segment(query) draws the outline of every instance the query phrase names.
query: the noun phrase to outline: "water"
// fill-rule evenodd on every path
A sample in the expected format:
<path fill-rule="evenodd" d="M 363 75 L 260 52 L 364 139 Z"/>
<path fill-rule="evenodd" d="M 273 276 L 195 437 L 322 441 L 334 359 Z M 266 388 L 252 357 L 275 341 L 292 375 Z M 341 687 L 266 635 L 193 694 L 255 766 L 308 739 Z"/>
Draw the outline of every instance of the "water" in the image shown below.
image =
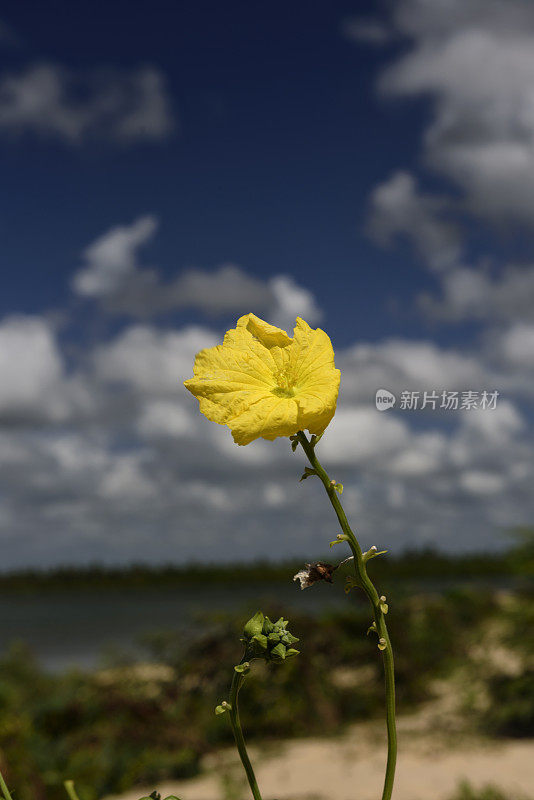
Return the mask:
<path fill-rule="evenodd" d="M 242 613 L 244 621 L 259 609 L 268 615 L 271 608 L 275 614 L 282 607 L 287 615 L 293 610 L 312 613 L 346 604 L 346 596 L 327 584 L 315 586 L 313 591 L 301 592 L 295 583 L 272 585 L 200 586 L 158 589 L 105 589 L 91 590 L 0 593 L 0 655 L 4 654 L 14 641 L 27 643 L 45 669 L 56 672 L 73 666 L 91 670 L 100 664 L 103 652 L 110 649 L 134 654 L 141 637 L 145 634 L 163 630 L 187 633 L 197 622 L 200 614 L 224 611 Z"/>
<path fill-rule="evenodd" d="M 139 656 L 139 643 L 143 635 L 161 631 L 173 631 L 187 635 L 196 624 L 205 625 L 198 617 L 215 612 L 233 612 L 241 615 L 244 621 L 259 609 L 270 616 L 281 612 L 290 617 L 293 610 L 313 615 L 329 609 L 341 608 L 356 599 L 346 596 L 339 585 L 318 584 L 309 590 L 301 591 L 296 583 L 289 582 L 272 584 L 204 585 L 159 588 L 99 588 L 72 591 L 66 590 L 31 592 L 0 592 L 0 657 L 14 641 L 25 642 L 45 669 L 56 672 L 71 667 L 93 669 L 102 663 L 102 655 L 106 650 Z M 509 577 L 458 581 L 453 579 L 405 581 L 390 584 L 386 592 L 398 598 L 399 593 L 441 591 L 460 585 L 481 586 L 506 589 L 513 583 Z"/>

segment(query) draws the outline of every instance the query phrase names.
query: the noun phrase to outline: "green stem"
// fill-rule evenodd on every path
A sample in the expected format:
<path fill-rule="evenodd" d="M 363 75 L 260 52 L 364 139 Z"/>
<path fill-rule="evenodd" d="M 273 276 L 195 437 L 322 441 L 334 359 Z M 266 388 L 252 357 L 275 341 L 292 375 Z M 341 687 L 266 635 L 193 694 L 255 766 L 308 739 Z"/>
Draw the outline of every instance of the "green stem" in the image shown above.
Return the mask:
<path fill-rule="evenodd" d="M 64 787 L 67 793 L 70 800 L 80 800 L 75 789 L 74 780 L 64 780 Z"/>
<path fill-rule="evenodd" d="M 262 800 L 252 765 L 248 756 L 240 720 L 238 702 L 238 697 L 239 691 L 244 681 L 244 677 L 242 673 L 238 673 L 234 671 L 230 692 L 230 708 L 229 712 L 231 724 L 238 752 L 250 786 L 254 800 Z"/>
<path fill-rule="evenodd" d="M 381 603 L 378 593 L 367 573 L 366 562 L 360 546 L 353 532 L 350 527 L 338 495 L 328 475 L 318 460 L 314 448 L 303 431 L 298 431 L 298 438 L 313 469 L 322 482 L 339 521 L 340 525 L 354 556 L 354 564 L 358 581 L 368 598 L 371 605 L 378 636 L 385 641 L 385 647 L 382 651 L 385 680 L 386 702 L 386 720 L 388 744 L 387 764 L 383 791 L 381 800 L 390 800 L 392 793 L 395 773 L 397 750 L 396 722 L 395 717 L 395 686 L 393 653 L 384 615 L 380 607 Z"/>
<path fill-rule="evenodd" d="M 10 793 L 2 775 L 1 771 L 0 774 L 0 790 L 5 800 L 12 800 Z"/>

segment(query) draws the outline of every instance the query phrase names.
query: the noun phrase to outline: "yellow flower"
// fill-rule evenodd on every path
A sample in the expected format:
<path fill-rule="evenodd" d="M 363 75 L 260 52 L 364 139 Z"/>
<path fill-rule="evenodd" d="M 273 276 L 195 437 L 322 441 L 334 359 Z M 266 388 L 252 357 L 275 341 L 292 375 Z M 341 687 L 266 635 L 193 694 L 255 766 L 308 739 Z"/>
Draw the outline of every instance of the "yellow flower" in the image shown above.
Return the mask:
<path fill-rule="evenodd" d="M 258 438 L 273 440 L 279 436 L 286 437 L 305 429 L 314 434 L 322 433 L 331 420 L 335 412 L 341 372 L 335 368 L 332 344 L 327 334 L 319 328 L 314 330 L 302 318 L 297 318 L 293 339 L 284 331 L 260 319 L 253 314 L 247 314 L 238 320 L 235 328 L 226 333 L 223 344 L 200 351 L 195 358 L 193 378 L 184 382 L 187 389 L 199 399 L 200 410 L 208 419 L 230 427 L 235 443 L 245 445 Z"/>

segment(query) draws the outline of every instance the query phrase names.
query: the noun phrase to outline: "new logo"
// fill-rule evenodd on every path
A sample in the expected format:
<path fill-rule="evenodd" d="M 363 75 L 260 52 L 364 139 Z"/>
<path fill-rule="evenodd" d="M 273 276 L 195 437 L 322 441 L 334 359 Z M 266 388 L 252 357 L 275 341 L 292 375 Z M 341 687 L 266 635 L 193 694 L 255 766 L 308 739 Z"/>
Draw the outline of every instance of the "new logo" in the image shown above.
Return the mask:
<path fill-rule="evenodd" d="M 394 407 L 396 400 L 395 395 L 389 391 L 385 389 L 380 389 L 376 391 L 375 402 L 377 410 L 382 411 L 388 410 Z"/>

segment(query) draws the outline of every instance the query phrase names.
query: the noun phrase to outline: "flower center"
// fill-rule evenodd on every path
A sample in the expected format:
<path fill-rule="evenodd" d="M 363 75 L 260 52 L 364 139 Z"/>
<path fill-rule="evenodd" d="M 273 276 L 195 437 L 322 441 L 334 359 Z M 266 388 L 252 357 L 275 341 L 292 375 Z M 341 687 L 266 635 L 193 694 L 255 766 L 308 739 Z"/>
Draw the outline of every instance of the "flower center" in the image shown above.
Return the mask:
<path fill-rule="evenodd" d="M 289 398 L 295 396 L 295 379 L 287 370 L 281 370 L 275 375 L 276 385 L 271 391 L 275 396 L 283 398 Z"/>

